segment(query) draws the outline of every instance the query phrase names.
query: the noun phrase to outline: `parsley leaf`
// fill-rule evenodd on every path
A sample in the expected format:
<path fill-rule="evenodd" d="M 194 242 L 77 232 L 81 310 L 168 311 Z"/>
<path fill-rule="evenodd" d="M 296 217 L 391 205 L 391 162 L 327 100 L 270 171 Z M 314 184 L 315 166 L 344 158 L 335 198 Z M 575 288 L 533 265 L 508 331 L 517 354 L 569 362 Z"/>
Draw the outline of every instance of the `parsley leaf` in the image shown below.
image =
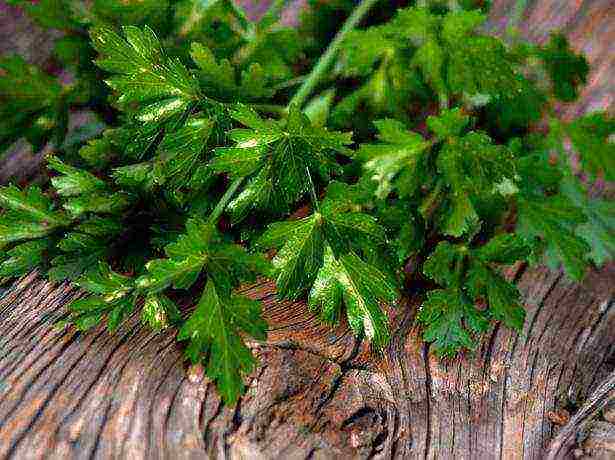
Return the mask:
<path fill-rule="evenodd" d="M 62 212 L 54 210 L 51 200 L 43 194 L 38 187 L 32 186 L 23 191 L 13 186 L 0 188 L 0 206 L 5 210 L 0 216 L 0 244 L 39 238 L 52 234 L 58 229 L 69 225 L 70 219 Z"/>
<path fill-rule="evenodd" d="M 432 342 L 432 346 L 439 355 L 451 357 L 456 355 L 462 349 L 474 349 L 476 344 L 474 335 L 486 332 L 489 323 L 478 311 L 463 292 L 457 289 L 438 289 L 429 292 L 420 312 L 417 318 L 418 322 L 425 327 L 423 334 L 424 341 Z"/>
<path fill-rule="evenodd" d="M 216 149 L 216 156 L 210 165 L 216 172 L 226 172 L 232 177 L 250 177 L 249 181 L 242 191 L 230 204 L 228 208 L 235 222 L 242 220 L 251 209 L 270 210 L 274 212 L 283 212 L 309 192 L 310 184 L 307 172 L 324 181 L 328 180 L 331 174 L 340 170 L 335 158 L 335 152 L 347 153 L 346 145 L 351 144 L 351 135 L 335 132 L 313 126 L 305 114 L 295 107 L 291 107 L 287 120 L 280 122 L 272 120 L 262 120 L 253 110 L 241 105 L 230 113 L 233 118 L 249 128 L 233 130 L 230 135 L 236 146 Z"/>
<path fill-rule="evenodd" d="M 200 94 L 197 80 L 177 58 L 171 58 L 166 55 L 155 33 L 147 25 L 142 29 L 132 26 L 123 27 L 125 39 L 108 27 L 102 26 L 91 29 L 90 33 L 93 45 L 102 56 L 96 62 L 97 66 L 115 75 L 106 81 L 109 86 L 119 93 L 118 103 L 127 110 L 131 103 L 139 103 L 141 107 L 135 116 L 142 122 L 156 122 L 182 112 L 187 108 L 189 103 L 198 99 Z"/>
<path fill-rule="evenodd" d="M 417 320 L 426 326 L 425 340 L 434 342 L 433 347 L 441 356 L 452 356 L 462 349 L 473 349 L 475 345 L 474 335 L 485 331 L 491 319 L 504 322 L 506 326 L 519 330 L 523 325 L 525 314 L 517 288 L 495 271 L 493 264 L 511 264 L 518 260 L 524 260 L 529 256 L 530 248 L 524 238 L 513 234 L 504 234 L 493 237 L 482 247 L 471 249 L 464 245 L 440 242 L 425 263 L 423 270 L 426 275 L 445 288 L 429 292 Z"/>
<path fill-rule="evenodd" d="M 543 62 L 550 79 L 553 86 L 553 92 L 558 99 L 568 102 L 573 101 L 578 97 L 578 87 L 586 83 L 589 70 L 589 66 L 586 59 L 581 55 L 575 54 L 569 45 L 568 41 L 564 35 L 558 33 L 552 35 L 549 41 L 545 46 L 538 48 L 537 55 Z"/>
<path fill-rule="evenodd" d="M 202 270 L 206 269 L 209 278 L 215 281 L 216 287 L 223 295 L 230 294 L 231 289 L 237 286 L 240 281 L 254 280 L 254 272 L 266 270 L 266 265 L 260 256 L 248 254 L 239 246 L 220 241 L 213 225 L 195 217 L 188 220 L 186 224 L 186 232 L 179 236 L 175 242 L 169 244 L 164 248 L 167 258 L 151 260 L 146 266 L 147 273 L 137 279 L 136 284 L 138 288 L 153 293 L 160 292 L 171 286 L 177 289 L 186 289 L 193 285 Z"/>
<path fill-rule="evenodd" d="M 615 129 L 615 118 L 610 117 L 604 112 L 596 112 L 576 119 L 564 127 L 566 133 L 572 142 L 580 157 L 583 170 L 594 177 L 601 173 L 607 181 L 615 181 Z"/>
<path fill-rule="evenodd" d="M 45 258 L 45 252 L 50 248 L 50 241 L 43 239 L 32 240 L 17 245 L 0 256 L 0 277 L 13 277 L 25 275 L 31 270 L 44 264 Z"/>
<path fill-rule="evenodd" d="M 108 331 L 112 332 L 117 329 L 123 320 L 133 311 L 136 300 L 132 278 L 113 272 L 107 263 L 101 262 L 96 269 L 89 272 L 75 283 L 91 295 L 74 301 L 69 306 L 70 314 L 68 319 L 60 324 L 72 323 L 80 330 L 86 330 L 92 328 L 106 318 Z"/>
<path fill-rule="evenodd" d="M 357 154 L 364 163 L 363 167 L 370 176 L 377 184 L 376 196 L 382 199 L 387 197 L 395 188 L 401 196 L 412 196 L 418 188 L 426 152 L 430 145 L 420 134 L 408 131 L 401 122 L 389 119 L 374 122 L 379 132 L 378 138 L 381 142 L 377 144 L 363 144 Z"/>
<path fill-rule="evenodd" d="M 587 221 L 577 226 L 575 233 L 587 242 L 591 248 L 588 258 L 594 262 L 598 267 L 602 266 L 607 262 L 615 259 L 615 204 L 612 200 L 597 198 L 589 198 L 584 187 L 577 178 L 568 174 L 561 183 L 561 193 L 572 201 L 576 206 L 580 208 L 587 218 Z"/>
<path fill-rule="evenodd" d="M 254 63 L 242 72 L 238 72 L 228 59 L 217 61 L 212 51 L 208 48 L 198 43 L 193 43 L 191 47 L 191 56 L 200 69 L 198 77 L 204 92 L 209 96 L 221 101 L 245 101 L 256 100 L 273 96 L 274 92 L 269 86 L 269 82 L 262 68 L 258 63 Z"/>
<path fill-rule="evenodd" d="M 355 253 L 349 253 L 337 258 L 330 246 L 326 244 L 322 264 L 317 274 L 310 291 L 308 303 L 312 310 L 320 311 L 320 317 L 325 323 L 335 324 L 339 321 L 342 304 L 346 305 L 346 314 L 351 328 L 356 335 L 364 333 L 368 340 L 377 348 L 382 348 L 388 341 L 387 318 L 381 309 L 379 302 L 392 303 L 397 300 L 396 287 L 394 283 L 374 266 L 362 261 Z"/>
<path fill-rule="evenodd" d="M 225 403 L 234 404 L 243 389 L 242 375 L 251 372 L 255 364 L 255 360 L 250 351 L 243 341 L 240 333 L 245 333 L 259 340 L 264 340 L 266 335 L 266 324 L 260 317 L 260 308 L 259 303 L 240 296 L 221 297 L 214 282 L 210 279 L 207 283 L 196 309 L 181 328 L 177 339 L 181 341 L 190 340 L 186 353 L 187 357 L 195 363 L 205 359 L 207 376 L 216 382 L 219 391 Z"/>
<path fill-rule="evenodd" d="M 586 258 L 591 249 L 586 242 L 575 234 L 575 227 L 588 221 L 586 215 L 566 197 L 559 194 L 548 197 L 520 195 L 518 201 L 517 232 L 529 240 L 536 243 L 533 261 L 538 262 L 539 249 L 544 248 L 548 265 L 556 270 L 561 262 L 566 272 L 573 280 L 581 280 L 588 266 Z"/>
<path fill-rule="evenodd" d="M 335 200 L 325 200 L 321 210 L 302 219 L 271 224 L 258 241 L 259 246 L 280 248 L 273 260 L 278 294 L 283 298 L 296 298 L 310 288 L 308 303 L 314 309 L 320 309 L 322 318 L 329 323 L 338 322 L 342 301 L 346 306 L 346 315 L 355 334 L 365 333 L 376 347 L 383 347 L 388 340 L 385 317 L 377 302 L 393 303 L 397 298 L 396 284 L 385 271 L 361 259 L 358 254 L 366 256 L 379 252 L 378 247 L 386 242 L 385 230 L 378 225 L 374 218 L 366 214 L 351 211 Z"/>
<path fill-rule="evenodd" d="M 61 122 L 67 117 L 67 107 L 62 98 L 62 87 L 54 77 L 45 73 L 35 66 L 27 64 L 20 56 L 0 58 L 0 151 L 4 150 L 17 139 L 23 136 L 33 145 L 35 150 L 41 149 L 53 132 L 64 128 Z"/>

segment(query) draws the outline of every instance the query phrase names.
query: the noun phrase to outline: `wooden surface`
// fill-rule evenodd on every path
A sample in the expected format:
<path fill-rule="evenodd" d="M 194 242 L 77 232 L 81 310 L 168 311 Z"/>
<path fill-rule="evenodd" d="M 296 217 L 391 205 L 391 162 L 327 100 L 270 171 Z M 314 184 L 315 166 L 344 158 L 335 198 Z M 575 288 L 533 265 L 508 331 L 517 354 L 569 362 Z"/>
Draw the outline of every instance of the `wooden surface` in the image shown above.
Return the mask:
<path fill-rule="evenodd" d="M 102 329 L 86 334 L 54 330 L 51 324 L 65 313 L 65 305 L 76 293 L 66 285 L 54 286 L 32 275 L 19 281 L 0 303 L 0 384 L 0 458 L 204 458 L 207 453 L 214 458 L 366 458 L 373 454 L 380 458 L 499 458 L 542 458 L 556 427 L 547 414 L 580 404 L 606 378 L 612 367 L 615 314 L 613 295 L 614 267 L 591 275 L 584 286 L 569 284 L 558 274 L 542 269 L 517 273 L 529 310 L 524 332 L 518 335 L 498 326 L 487 336 L 477 354 L 447 363 L 439 362 L 418 339 L 412 326 L 413 308 L 411 303 L 393 311 L 396 334 L 383 359 L 373 360 L 363 345 L 357 343 L 343 326 L 332 332 L 318 325 L 303 305 L 277 302 L 267 282 L 246 290 L 252 297 L 264 300 L 270 332 L 266 343 L 252 345 L 262 364 L 251 378 L 250 389 L 235 408 L 222 407 L 212 384 L 204 380 L 198 368 L 186 373 L 172 333 L 155 334 L 140 327 L 136 315 L 113 336 Z"/>
<path fill-rule="evenodd" d="M 569 283 L 559 274 L 540 269 L 511 271 L 525 297 L 528 314 L 523 333 L 518 335 L 500 326 L 486 335 L 477 354 L 448 362 L 438 361 L 420 341 L 413 325 L 416 301 L 410 301 L 390 312 L 395 331 L 392 343 L 380 360 L 370 356 L 364 344 L 357 343 L 342 324 L 335 332 L 319 325 L 302 304 L 276 301 L 272 284 L 265 282 L 245 289 L 253 298 L 262 299 L 270 329 L 266 343 L 251 343 L 262 364 L 249 380 L 249 390 L 236 407 L 224 407 L 198 367 L 185 371 L 172 332 L 155 334 L 140 326 L 135 315 L 113 336 L 100 328 L 86 334 L 52 328 L 53 322 L 66 314 L 66 303 L 78 293 L 66 285 L 51 285 L 33 274 L 14 284 L 0 302 L 0 459 L 183 458 L 444 458 L 567 458 L 582 447 L 596 458 L 615 452 L 615 416 L 595 422 L 596 413 L 613 398 L 615 358 L 615 265 L 591 274 L 582 286 Z M 613 0 L 537 0 L 528 2 L 524 30 L 532 39 L 543 40 L 547 29 L 560 26 L 589 57 L 596 68 L 581 103 L 562 109 L 568 115 L 600 107 L 613 107 L 615 20 L 607 14 L 615 8 Z M 496 29 L 503 27 L 512 1 L 496 1 L 491 25 Z"/>

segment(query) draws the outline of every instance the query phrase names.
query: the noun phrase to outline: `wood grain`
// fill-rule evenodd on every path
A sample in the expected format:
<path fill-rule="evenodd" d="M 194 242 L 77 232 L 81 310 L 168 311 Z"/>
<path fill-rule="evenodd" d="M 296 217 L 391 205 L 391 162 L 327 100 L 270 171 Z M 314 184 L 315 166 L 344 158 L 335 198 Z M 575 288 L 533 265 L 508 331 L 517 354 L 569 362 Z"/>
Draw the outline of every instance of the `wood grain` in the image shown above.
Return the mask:
<path fill-rule="evenodd" d="M 272 283 L 265 281 L 243 288 L 250 297 L 263 300 L 270 329 L 266 342 L 249 344 L 262 363 L 248 380 L 249 390 L 235 407 L 224 407 L 200 368 L 186 369 L 172 332 L 154 333 L 141 327 L 135 314 L 112 336 L 100 327 L 87 334 L 54 329 L 53 322 L 65 316 L 67 303 L 79 293 L 66 284 L 53 285 L 32 274 L 16 282 L 0 301 L 0 459 L 185 459 L 208 458 L 258 459 L 265 458 L 314 459 L 347 458 L 510 459 L 569 458 L 581 429 L 587 429 L 598 407 L 612 396 L 607 390 L 615 365 L 615 265 L 592 273 L 582 285 L 568 283 L 562 275 L 542 268 L 510 270 L 509 276 L 516 279 L 527 304 L 527 320 L 522 335 L 498 326 L 485 336 L 477 353 L 446 362 L 436 359 L 419 339 L 419 331 L 413 326 L 417 300 L 413 298 L 389 312 L 395 336 L 383 356 L 373 357 L 364 343 L 356 342 L 344 324 L 332 331 L 318 324 L 303 303 L 278 302 Z M 614 108 L 614 0 L 529 0 L 524 14 L 523 33 L 533 40 L 544 41 L 549 30 L 562 28 L 577 49 L 587 53 L 594 70 L 580 102 L 561 108 L 566 117 L 598 108 Z M 495 0 L 490 26 L 495 32 L 503 30 L 512 10 L 513 0 Z M 602 422 L 594 428 L 593 446 L 609 446 L 608 435 L 612 431 Z M 568 423 L 563 415 L 565 409 L 573 414 Z"/>
<path fill-rule="evenodd" d="M 113 336 L 100 328 L 84 335 L 70 329 L 55 331 L 51 324 L 65 314 L 65 304 L 78 293 L 66 285 L 52 285 L 33 274 L 19 281 L 0 303 L 0 458 L 201 458 L 206 455 L 216 458 L 393 458 L 542 458 L 556 427 L 548 421 L 545 413 L 580 404 L 612 369 L 615 317 L 613 285 L 615 266 L 592 274 L 583 286 L 568 283 L 561 275 L 541 268 L 517 274 L 529 310 L 524 332 L 518 335 L 498 326 L 485 339 L 475 355 L 444 363 L 435 358 L 418 339 L 411 302 L 390 313 L 396 330 L 390 347 L 379 360 L 370 356 L 366 346 L 355 341 L 343 325 L 333 332 L 318 324 L 302 304 L 275 301 L 272 283 L 264 281 L 244 289 L 253 298 L 263 300 L 270 329 L 267 342 L 250 344 L 262 363 L 249 381 L 249 390 L 236 407 L 222 407 L 213 387 L 196 367 L 186 372 L 172 332 L 156 334 L 142 328 L 135 315 Z"/>

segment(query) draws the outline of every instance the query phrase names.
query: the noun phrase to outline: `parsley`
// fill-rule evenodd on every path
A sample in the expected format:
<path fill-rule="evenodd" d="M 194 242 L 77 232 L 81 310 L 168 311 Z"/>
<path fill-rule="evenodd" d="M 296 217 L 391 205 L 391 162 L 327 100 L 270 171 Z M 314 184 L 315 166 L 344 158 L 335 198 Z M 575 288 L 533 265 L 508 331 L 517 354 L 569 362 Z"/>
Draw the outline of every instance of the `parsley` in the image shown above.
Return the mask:
<path fill-rule="evenodd" d="M 615 256 L 615 215 L 613 201 L 588 194 L 593 182 L 614 180 L 614 119 L 601 112 L 566 121 L 554 118 L 553 100 L 575 100 L 588 75 L 587 63 L 557 34 L 546 45 L 508 44 L 481 31 L 489 1 L 431 1 L 394 11 L 374 0 L 315 2 L 296 30 L 279 25 L 284 0 L 275 1 L 259 21 L 251 21 L 231 0 L 193 0 L 97 1 L 47 0 L 34 3 L 20 2 L 41 26 L 63 30 L 53 52 L 74 77 L 68 84 L 15 56 L 0 58 L 0 148 L 3 152 L 22 136 L 38 151 L 51 144 L 41 185 L 0 186 L 0 278 L 18 277 L 37 267 L 54 281 L 69 280 L 89 295 L 71 303 L 66 323 L 84 331 L 102 323 L 113 332 L 130 316 L 138 314 L 143 324 L 157 331 L 173 327 L 189 361 L 203 364 L 225 402 L 235 403 L 256 363 L 249 340 L 265 340 L 267 328 L 259 303 L 237 294 L 238 287 L 261 276 L 275 279 L 279 298 L 302 299 L 326 325 L 346 322 L 354 334 L 369 341 L 376 352 L 385 349 L 391 336 L 388 315 L 403 296 L 416 295 L 422 300 L 416 321 L 434 351 L 444 357 L 475 348 L 481 335 L 496 321 L 520 331 L 526 317 L 518 289 L 500 273 L 503 265 L 544 262 L 577 281 L 592 267 L 605 264 Z M 92 128 L 70 129 L 73 110 L 86 107 L 99 116 Z M 547 135 L 533 134 L 544 117 L 550 117 Z M 348 16 L 335 35 L 336 11 Z"/>

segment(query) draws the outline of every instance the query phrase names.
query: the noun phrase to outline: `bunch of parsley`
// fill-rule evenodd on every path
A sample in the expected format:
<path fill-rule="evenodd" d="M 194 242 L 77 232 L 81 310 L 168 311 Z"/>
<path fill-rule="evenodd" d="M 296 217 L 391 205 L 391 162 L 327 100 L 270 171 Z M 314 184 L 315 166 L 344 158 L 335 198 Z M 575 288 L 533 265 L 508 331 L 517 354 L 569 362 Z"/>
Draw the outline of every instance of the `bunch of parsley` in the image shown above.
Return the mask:
<path fill-rule="evenodd" d="M 0 187 L 0 276 L 8 280 L 39 267 L 53 281 L 69 280 L 91 295 L 72 302 L 67 322 L 84 331 L 104 321 L 111 332 L 138 308 L 143 322 L 155 330 L 174 326 L 191 362 L 203 362 L 225 401 L 235 402 L 255 362 L 244 338 L 265 339 L 266 327 L 259 303 L 235 293 L 238 286 L 260 275 L 275 278 L 280 298 L 304 298 L 325 324 L 344 322 L 379 351 L 390 338 L 384 306 L 396 307 L 400 296 L 419 290 L 423 302 L 417 319 L 433 349 L 445 357 L 473 347 L 495 320 L 520 330 L 525 318 L 517 288 L 501 275 L 500 266 L 522 261 L 545 262 L 579 281 L 592 265 L 601 266 L 615 254 L 615 210 L 613 202 L 588 196 L 594 182 L 615 179 L 615 120 L 599 112 L 566 123 L 555 116 L 556 105 L 574 100 L 588 75 L 588 65 L 559 34 L 540 46 L 483 34 L 485 1 L 424 1 L 398 9 L 383 0 L 312 2 L 297 28 L 284 27 L 279 19 L 286 2 L 275 0 L 259 21 L 251 21 L 232 0 L 108 0 L 85 3 L 73 0 L 18 1 L 40 25 L 64 31 L 53 48 L 57 60 L 73 75 L 68 84 L 15 56 L 0 59 L 0 148 L 4 150 L 20 137 L 29 140 L 36 151 L 49 144 L 53 153 L 46 158 L 47 178 L 41 185 Z M 70 130 L 68 121 L 74 108 L 94 112 L 102 129 Z M 192 313 L 181 312 L 177 301 L 199 298 Z"/>

